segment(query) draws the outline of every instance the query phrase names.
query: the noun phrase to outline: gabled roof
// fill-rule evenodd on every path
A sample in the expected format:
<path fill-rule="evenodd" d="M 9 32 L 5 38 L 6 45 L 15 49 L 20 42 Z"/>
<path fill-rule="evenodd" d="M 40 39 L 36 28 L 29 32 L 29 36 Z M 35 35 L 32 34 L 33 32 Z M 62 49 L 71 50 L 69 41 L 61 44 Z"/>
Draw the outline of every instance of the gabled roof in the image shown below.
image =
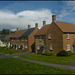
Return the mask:
<path fill-rule="evenodd" d="M 75 32 L 75 25 L 73 23 L 69 23 L 65 22 L 56 21 L 56 25 L 64 32 Z"/>
<path fill-rule="evenodd" d="M 27 31 L 25 30 L 20 30 L 16 31 L 16 32 L 12 34 L 10 38 L 19 38 Z"/>
<path fill-rule="evenodd" d="M 11 34 L 7 35 L 3 38 L 4 42 L 6 40 L 10 40 L 10 38 Z"/>
<path fill-rule="evenodd" d="M 0 40 L 3 40 L 5 36 L 6 35 L 0 35 Z"/>
<path fill-rule="evenodd" d="M 21 36 L 23 37 L 27 37 L 36 29 L 34 28 L 30 28 Z"/>
<path fill-rule="evenodd" d="M 0 40 L 5 41 L 6 40 L 10 40 L 10 38 L 11 34 L 7 35 L 0 35 Z"/>
<path fill-rule="evenodd" d="M 75 34 L 75 24 L 71 23 L 64 22 L 56 21 L 57 22 L 53 22 L 61 29 L 62 32 L 74 32 Z M 38 35 L 45 35 L 48 30 L 50 26 L 51 24 L 52 26 L 53 21 L 52 23 L 44 26 L 35 34 Z"/>
<path fill-rule="evenodd" d="M 48 29 L 50 25 L 51 24 L 46 24 L 48 25 L 44 25 L 36 34 L 37 35 L 45 35 L 48 30 Z"/>

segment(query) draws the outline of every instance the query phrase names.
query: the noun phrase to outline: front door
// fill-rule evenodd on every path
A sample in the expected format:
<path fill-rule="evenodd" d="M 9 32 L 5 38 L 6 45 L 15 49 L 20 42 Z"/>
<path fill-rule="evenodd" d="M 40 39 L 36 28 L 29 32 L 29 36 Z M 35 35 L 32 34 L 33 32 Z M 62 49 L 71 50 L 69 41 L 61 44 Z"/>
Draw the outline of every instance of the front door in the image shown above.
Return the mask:
<path fill-rule="evenodd" d="M 73 52 L 75 52 L 75 45 L 73 45 Z"/>

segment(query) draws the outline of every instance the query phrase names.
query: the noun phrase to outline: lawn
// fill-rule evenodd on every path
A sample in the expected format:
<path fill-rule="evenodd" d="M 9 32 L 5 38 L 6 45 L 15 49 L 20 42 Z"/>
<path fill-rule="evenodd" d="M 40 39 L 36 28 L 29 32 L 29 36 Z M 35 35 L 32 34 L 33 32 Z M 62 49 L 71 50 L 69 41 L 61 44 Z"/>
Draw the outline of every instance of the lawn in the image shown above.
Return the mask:
<path fill-rule="evenodd" d="M 24 55 L 20 56 L 28 59 L 30 59 L 40 61 L 50 63 L 60 64 L 64 65 L 68 65 L 72 63 L 73 62 L 75 62 L 75 54 L 72 54 L 72 56 L 61 57 L 55 56 L 49 56 L 43 55 L 39 54 L 41 55 L 33 54 L 29 54 L 28 55 Z"/>
<path fill-rule="evenodd" d="M 0 56 L 2 56 L 1 53 Z"/>
<path fill-rule="evenodd" d="M 5 48 L 0 47 L 0 51 L 1 53 L 12 54 L 17 53 L 24 52 L 26 51 L 18 50 L 13 50 Z"/>
<path fill-rule="evenodd" d="M 52 67 L 42 65 L 29 62 L 20 60 L 13 58 L 7 58 L 3 59 L 0 59 L 0 74 L 75 74 L 75 71 L 72 71 L 60 69 Z"/>

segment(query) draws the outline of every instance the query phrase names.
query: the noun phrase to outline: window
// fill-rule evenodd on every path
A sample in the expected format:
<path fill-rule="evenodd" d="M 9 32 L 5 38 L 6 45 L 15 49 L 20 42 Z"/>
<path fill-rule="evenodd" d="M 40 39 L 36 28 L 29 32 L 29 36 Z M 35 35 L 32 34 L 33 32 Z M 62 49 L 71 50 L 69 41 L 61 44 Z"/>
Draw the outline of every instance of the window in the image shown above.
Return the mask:
<path fill-rule="evenodd" d="M 40 41 L 42 41 L 42 36 L 40 36 Z"/>
<path fill-rule="evenodd" d="M 25 38 L 25 41 L 27 41 L 27 38 Z"/>
<path fill-rule="evenodd" d="M 24 41 L 24 39 L 21 40 Z"/>
<path fill-rule="evenodd" d="M 70 45 L 67 45 L 67 51 L 70 51 Z"/>
<path fill-rule="evenodd" d="M 23 51 L 24 49 L 24 44 L 22 49 Z"/>
<path fill-rule="evenodd" d="M 28 48 L 27 44 L 26 43 L 25 48 Z"/>
<path fill-rule="evenodd" d="M 20 48 L 20 45 L 17 47 Z"/>
<path fill-rule="evenodd" d="M 49 34 L 49 39 L 51 39 L 51 34 Z"/>
<path fill-rule="evenodd" d="M 12 40 L 13 42 L 13 37 Z"/>
<path fill-rule="evenodd" d="M 69 33 L 67 33 L 67 39 L 69 39 Z"/>
<path fill-rule="evenodd" d="M 50 45 L 50 50 L 53 50 L 53 45 Z"/>
<path fill-rule="evenodd" d="M 19 39 L 16 40 L 19 41 Z"/>
<path fill-rule="evenodd" d="M 37 46 L 37 50 L 40 50 L 40 46 Z"/>

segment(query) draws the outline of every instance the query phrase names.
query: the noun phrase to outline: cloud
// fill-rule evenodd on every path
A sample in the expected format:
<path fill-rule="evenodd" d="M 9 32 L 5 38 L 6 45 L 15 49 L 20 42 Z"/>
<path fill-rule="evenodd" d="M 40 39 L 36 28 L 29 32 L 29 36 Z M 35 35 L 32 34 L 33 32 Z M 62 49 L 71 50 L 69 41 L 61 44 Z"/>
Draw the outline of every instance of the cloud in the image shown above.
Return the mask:
<path fill-rule="evenodd" d="M 74 16 L 75 13 L 72 11 L 75 11 L 75 1 L 63 1 L 63 5 L 62 10 L 61 10 L 59 15 L 57 16 L 61 19 L 66 16 L 69 16 L 73 14 Z"/>
<path fill-rule="evenodd" d="M 16 13 L 16 14 L 10 11 L 6 10 L 5 11 L 3 10 L 0 11 L 0 25 L 1 29 L 4 28 L 8 28 L 13 29 L 18 27 L 20 29 L 26 29 L 28 24 L 30 24 L 32 28 L 33 26 L 34 28 L 36 21 L 38 24 L 40 29 L 41 26 L 42 28 L 43 23 L 41 22 L 45 19 L 47 23 L 51 23 L 52 19 L 52 15 L 51 10 L 46 9 L 43 9 L 39 10 L 27 10 Z"/>
<path fill-rule="evenodd" d="M 62 10 L 60 15 L 57 16 L 61 18 L 71 14 L 72 13 L 65 11 L 67 10 Z"/>

